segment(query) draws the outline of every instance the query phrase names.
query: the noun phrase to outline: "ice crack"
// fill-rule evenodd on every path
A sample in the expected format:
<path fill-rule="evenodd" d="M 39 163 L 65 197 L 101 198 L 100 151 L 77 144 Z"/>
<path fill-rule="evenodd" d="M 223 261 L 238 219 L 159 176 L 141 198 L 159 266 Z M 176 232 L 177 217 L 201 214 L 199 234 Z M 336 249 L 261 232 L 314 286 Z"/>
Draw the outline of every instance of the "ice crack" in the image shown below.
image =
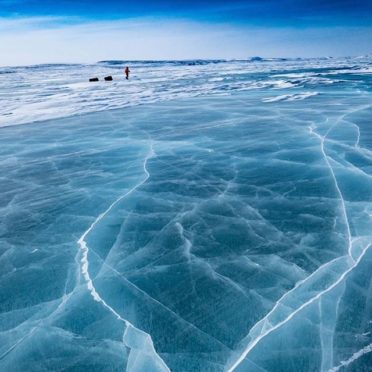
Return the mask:
<path fill-rule="evenodd" d="M 337 192 L 340 199 L 342 212 L 344 217 L 347 231 L 348 245 L 348 255 L 352 261 L 352 265 L 331 285 L 304 303 L 291 313 L 282 321 L 273 326 L 270 326 L 266 331 L 262 333 L 250 342 L 243 351 L 230 366 L 225 369 L 229 372 L 234 371 L 243 361 L 254 347 L 264 338 L 291 320 L 295 315 L 330 291 L 343 281 L 343 280 L 359 263 L 372 244 L 366 246 L 356 260 L 352 257 L 352 240 L 349 222 L 344 199 L 336 178 L 335 174 L 325 150 L 324 145 L 327 136 L 333 128 L 340 121 L 338 121 L 329 128 L 324 136 L 322 136 L 315 132 L 311 126 L 310 128 L 310 132 L 320 139 L 321 151 L 333 178 Z M 261 324 L 263 329 L 266 321 L 269 317 L 278 307 L 287 296 L 301 285 L 307 281 L 318 272 L 342 257 L 339 257 L 323 265 L 307 278 L 300 282 L 291 290 L 279 299 L 272 310 L 251 329 L 250 333 Z"/>
<path fill-rule="evenodd" d="M 298 308 L 290 314 L 282 321 L 273 326 L 266 331 L 251 342 L 232 365 L 232 366 L 227 369 L 228 372 L 231 372 L 235 370 L 247 356 L 250 351 L 264 338 L 270 334 L 274 331 L 282 326 L 292 319 L 295 315 L 315 301 L 319 299 L 325 294 L 329 292 L 342 282 L 345 277 L 356 267 L 364 256 L 368 249 L 370 248 L 371 244 L 369 244 L 363 251 L 358 258 L 349 269 L 344 272 L 334 283 L 324 290 L 320 292 L 315 296 L 303 304 Z"/>
<path fill-rule="evenodd" d="M 131 194 L 147 181 L 150 175 L 147 169 L 147 164 L 148 160 L 156 155 L 151 142 L 150 150 L 146 156 L 144 161 L 143 168 L 145 175 L 143 180 L 117 199 L 102 213 L 98 216 L 90 226 L 82 235 L 77 242 L 82 253 L 81 264 L 81 271 L 86 282 L 89 291 L 94 300 L 100 303 L 119 320 L 126 326 L 123 335 L 123 343 L 131 349 L 148 349 L 143 352 L 147 354 L 151 354 L 155 359 L 154 361 L 159 370 L 166 371 L 170 371 L 163 359 L 156 353 L 151 336 L 145 332 L 137 328 L 126 319 L 124 318 L 103 299 L 95 287 L 89 272 L 89 261 L 88 256 L 89 252 L 89 248 L 86 241 L 87 237 L 90 233 L 105 216 L 122 200 Z M 137 351 L 136 354 L 133 358 L 129 357 L 127 369 L 133 369 L 137 358 Z"/>
<path fill-rule="evenodd" d="M 341 362 L 340 365 L 336 366 L 329 370 L 329 372 L 336 372 L 342 368 L 342 367 L 346 367 L 364 355 L 368 353 L 372 352 L 372 343 L 370 343 L 370 344 L 358 351 L 353 354 L 348 360 L 344 361 Z"/>
<path fill-rule="evenodd" d="M 337 181 L 333 168 L 330 163 L 329 158 L 324 148 L 324 143 L 327 136 L 333 127 L 331 126 L 326 133 L 325 136 L 321 136 L 310 127 L 310 133 L 314 135 L 319 138 L 321 146 L 321 151 L 333 178 L 336 189 L 340 199 L 342 212 L 344 217 L 345 224 L 346 224 L 348 243 L 348 253 L 352 260 L 354 260 L 351 250 L 352 250 L 352 242 L 351 235 L 350 226 L 347 214 L 345 202 L 344 198 Z"/>

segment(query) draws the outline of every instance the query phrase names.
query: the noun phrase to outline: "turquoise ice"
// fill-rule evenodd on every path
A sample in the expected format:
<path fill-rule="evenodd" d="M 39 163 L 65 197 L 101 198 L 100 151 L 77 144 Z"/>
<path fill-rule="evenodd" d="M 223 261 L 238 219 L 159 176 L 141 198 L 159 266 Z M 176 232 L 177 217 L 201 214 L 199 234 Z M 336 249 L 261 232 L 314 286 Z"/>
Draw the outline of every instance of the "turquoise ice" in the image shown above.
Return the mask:
<path fill-rule="evenodd" d="M 156 102 L 140 101 L 141 105 L 27 123 L 19 116 L 0 130 L 0 371 L 276 371 L 368 371 L 371 365 L 372 337 L 371 301 L 372 227 L 372 79 L 370 62 L 357 60 L 338 62 L 314 60 L 306 62 L 270 62 L 252 67 L 244 76 L 244 63 L 221 63 L 217 73 L 214 65 L 196 66 L 181 86 L 186 96 L 179 98 L 156 96 Z M 214 89 L 197 96 L 188 90 L 188 84 L 206 84 L 207 79 L 213 79 Z M 167 65 L 150 67 L 160 75 L 176 67 Z M 162 82 L 168 94 L 177 82 Z M 52 97 L 49 108 L 60 106 Z M 44 109 L 42 116 L 55 114 Z M 16 116 L 19 110 L 7 107 Z M 152 81 L 154 92 L 160 87 Z"/>

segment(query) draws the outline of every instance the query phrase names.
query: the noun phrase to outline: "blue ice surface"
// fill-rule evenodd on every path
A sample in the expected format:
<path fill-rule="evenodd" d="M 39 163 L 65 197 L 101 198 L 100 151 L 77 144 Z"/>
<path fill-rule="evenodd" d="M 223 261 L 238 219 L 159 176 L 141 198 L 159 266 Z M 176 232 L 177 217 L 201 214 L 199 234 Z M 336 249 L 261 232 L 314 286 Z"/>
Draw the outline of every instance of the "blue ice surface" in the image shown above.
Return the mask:
<path fill-rule="evenodd" d="M 194 97 L 4 128 L 0 129 L 0 371 L 270 371 L 369 371 L 371 367 L 372 295 L 371 291 L 372 237 L 372 136 L 371 75 L 341 75 L 337 84 L 316 87 L 316 95 L 301 87 L 293 94 L 284 89 L 243 91 L 226 96 Z"/>

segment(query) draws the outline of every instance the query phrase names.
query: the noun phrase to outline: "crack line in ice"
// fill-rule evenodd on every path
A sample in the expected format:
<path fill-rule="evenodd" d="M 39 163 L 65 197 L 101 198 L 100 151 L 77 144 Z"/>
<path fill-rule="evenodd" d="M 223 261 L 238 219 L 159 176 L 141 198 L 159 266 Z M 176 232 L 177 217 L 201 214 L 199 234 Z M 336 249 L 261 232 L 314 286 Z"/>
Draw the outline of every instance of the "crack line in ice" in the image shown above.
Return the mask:
<path fill-rule="evenodd" d="M 332 345 L 329 351 L 330 355 L 330 361 L 331 365 L 333 365 L 334 355 L 334 345 L 336 330 L 337 324 L 337 320 L 339 316 L 339 309 L 341 301 L 341 298 L 342 300 L 346 287 L 344 282 L 343 286 L 342 293 L 340 294 L 336 304 L 335 311 L 335 321 L 333 329 L 332 340 Z M 323 357 L 322 360 L 323 362 Z"/>
<path fill-rule="evenodd" d="M 103 265 L 114 273 L 122 280 L 127 284 L 139 292 L 148 299 L 152 301 L 174 316 L 180 321 L 185 323 L 192 328 L 204 334 L 217 342 L 222 346 L 231 350 L 232 351 L 230 347 L 226 345 L 212 335 L 207 333 L 197 326 L 184 318 L 166 305 L 155 298 L 132 282 L 108 263 L 104 261 L 102 264 Z M 98 258 L 100 258 L 97 253 L 93 252 Z"/>
<path fill-rule="evenodd" d="M 355 261 L 351 253 L 352 244 L 351 233 L 344 200 L 332 167 L 328 159 L 328 156 L 324 149 L 324 143 L 328 134 L 339 122 L 341 120 L 351 112 L 348 112 L 327 130 L 327 131 L 324 137 L 315 132 L 312 127 L 309 128 L 310 132 L 315 135 L 320 139 L 322 152 L 325 160 L 330 170 L 335 183 L 335 186 L 339 194 L 347 228 L 348 236 L 348 256 L 353 260 L 353 265 L 341 275 L 339 279 L 329 287 L 322 291 L 295 310 L 285 319 L 269 329 L 262 334 L 262 333 L 251 342 L 250 342 L 231 367 L 227 368 L 227 372 L 231 372 L 235 370 L 247 356 L 250 351 L 265 337 L 292 319 L 297 313 L 334 288 L 344 279 L 346 275 L 356 267 L 370 246 L 370 244 L 365 248 Z M 296 284 L 295 287 L 283 295 L 276 303 L 273 309 L 262 319 L 252 327 L 250 332 L 256 327 L 265 322 L 268 318 L 281 303 L 286 296 L 312 277 L 317 272 L 342 257 L 339 257 L 325 264 L 320 267 L 308 277 Z M 356 112 L 360 109 L 352 111 Z"/>
<path fill-rule="evenodd" d="M 159 254 L 156 259 L 156 260 L 150 262 L 142 266 L 135 270 L 142 270 L 146 268 L 151 265 L 152 266 L 153 266 L 158 263 L 157 262 L 161 260 L 166 256 L 170 254 L 170 252 L 167 252 L 163 254 Z M 159 230 L 158 234 L 160 234 L 166 229 L 170 226 L 174 224 L 184 212 L 180 213 L 178 213 L 168 222 Z M 98 258 L 98 259 L 102 261 L 100 270 L 96 275 L 97 278 L 100 274 L 104 266 L 108 267 L 109 269 L 113 269 L 112 268 L 107 262 L 109 256 L 107 254 L 106 258 L 102 258 L 100 255 L 95 252 L 94 253 Z M 126 256 L 126 259 L 130 258 L 139 252 L 140 252 L 148 248 L 148 246 L 152 244 L 152 241 L 148 241 L 145 245 L 141 247 L 136 251 L 131 253 Z M 115 246 L 113 245 L 112 249 Z"/>
<path fill-rule="evenodd" d="M 38 326 L 34 326 L 29 333 L 26 334 L 10 347 L 1 355 L 0 356 L 0 360 L 4 359 L 8 354 L 12 352 L 15 348 L 27 338 L 32 335 L 35 331 L 37 327 Z"/>
<path fill-rule="evenodd" d="M 346 209 L 345 201 L 343 197 L 342 193 L 340 189 L 333 169 L 330 163 L 329 158 L 330 158 L 326 153 L 324 146 L 324 142 L 326 141 L 326 138 L 329 133 L 338 122 L 337 122 L 329 128 L 324 136 L 319 135 L 318 133 L 314 131 L 312 127 L 309 128 L 311 134 L 313 134 L 319 138 L 321 146 L 321 151 L 333 178 L 336 189 L 340 199 L 342 210 L 347 230 L 348 242 L 348 253 L 352 260 L 354 261 L 351 250 L 352 248 L 352 243 L 350 227 Z"/>
<path fill-rule="evenodd" d="M 204 260 L 194 255 L 191 251 L 192 246 L 192 242 L 185 236 L 184 231 L 184 227 L 180 222 L 176 222 L 176 226 L 181 236 L 184 241 L 184 252 L 190 266 L 192 259 L 199 264 L 206 267 L 206 270 L 210 271 L 212 276 L 215 277 L 215 276 L 224 283 L 232 287 L 239 292 L 245 297 L 249 299 L 247 294 L 241 286 L 231 279 L 219 273 L 213 268 L 211 264 Z"/>
<path fill-rule="evenodd" d="M 43 318 L 39 319 L 29 332 L 28 332 L 22 337 L 16 341 L 16 342 L 0 355 L 0 360 L 4 359 L 7 355 L 14 351 L 15 348 L 22 343 L 28 338 L 32 336 L 39 326 L 42 323 L 46 320 L 50 318 L 62 308 L 71 296 L 73 292 L 72 290 L 69 294 L 64 293 L 64 294 L 61 298 L 61 303 L 47 316 Z M 30 318 L 29 318 L 18 325 L 14 328 L 11 330 L 15 330 L 19 328 L 27 322 L 31 321 Z M 58 299 L 56 300 L 43 302 L 33 306 L 39 306 L 42 304 L 46 304 L 57 301 Z"/>
<path fill-rule="evenodd" d="M 146 177 L 138 184 L 114 201 L 104 212 L 100 214 L 83 234 L 77 242 L 82 252 L 81 267 L 81 271 L 87 284 L 88 289 L 94 300 L 100 303 L 119 320 L 125 324 L 126 328 L 123 335 L 123 343 L 129 327 L 149 337 L 150 345 L 155 356 L 160 364 L 165 370 L 170 372 L 169 368 L 163 360 L 157 353 L 155 349 L 150 335 L 143 331 L 137 328 L 126 319 L 124 318 L 107 303 L 100 295 L 97 291 L 91 278 L 89 272 L 89 262 L 88 258 L 89 248 L 85 239 L 100 221 L 123 199 L 131 194 L 148 180 L 150 175 L 147 169 L 147 163 L 149 159 L 155 156 L 155 152 L 153 148 L 153 144 L 151 142 L 150 150 L 146 156 L 144 161 L 143 168 Z"/>
<path fill-rule="evenodd" d="M 338 257 L 326 263 L 321 266 L 307 277 L 304 279 L 297 282 L 295 286 L 290 290 L 285 293 L 275 304 L 273 308 L 259 321 L 251 328 L 249 333 L 248 335 L 257 328 L 264 324 L 269 318 L 289 295 L 293 292 L 295 292 L 300 286 L 304 284 L 310 279 L 316 275 L 322 270 L 328 266 L 339 260 L 340 260 L 346 256 L 341 256 L 343 257 Z"/>
<path fill-rule="evenodd" d="M 319 321 L 320 325 L 319 323 L 320 348 L 322 353 L 321 358 L 321 364 L 320 362 L 322 372 L 324 370 L 324 366 L 323 368 L 325 362 L 324 359 L 325 351 L 325 347 L 324 336 L 322 330 L 323 327 L 322 326 L 323 321 L 322 318 L 322 299 L 320 298 L 318 302 Z"/>
<path fill-rule="evenodd" d="M 32 328 L 31 330 L 27 332 L 24 336 L 17 340 L 16 342 L 0 355 L 0 360 L 4 359 L 8 355 L 11 353 L 21 344 L 27 339 L 32 336 L 39 326 L 42 323 L 51 318 L 54 314 L 58 313 L 61 308 L 65 305 L 74 292 L 75 288 L 68 293 L 67 292 L 67 285 L 68 277 L 65 283 L 64 293 L 61 298 L 56 299 L 49 301 L 43 301 L 30 307 L 30 308 L 43 306 L 47 305 L 52 304 L 57 301 L 61 300 L 57 307 L 49 314 L 45 317 L 40 318 Z M 33 317 L 38 315 L 38 311 L 29 318 L 23 321 L 16 326 L 12 328 L 13 331 L 19 328 L 28 322 L 31 322 Z M 21 310 L 26 309 L 26 307 L 16 309 Z"/>
<path fill-rule="evenodd" d="M 372 352 L 372 343 L 370 343 L 370 344 L 358 351 L 353 354 L 348 360 L 344 361 L 343 361 L 337 366 L 330 369 L 329 372 L 336 372 L 341 369 L 339 368 L 346 367 L 364 355 L 368 353 Z"/>
<path fill-rule="evenodd" d="M 320 298 L 318 302 L 319 308 L 319 332 L 321 347 L 321 361 L 320 366 L 321 366 L 320 370 L 325 371 L 329 369 L 329 367 L 333 365 L 334 353 L 334 341 L 337 323 L 338 315 L 338 311 L 343 294 L 345 290 L 345 282 L 343 285 L 342 294 L 339 295 L 335 307 L 335 315 L 333 319 L 334 320 L 333 331 L 332 335 L 331 335 L 328 343 L 328 347 L 326 347 L 326 335 L 327 331 L 324 331 L 324 328 L 330 328 L 329 326 L 323 325 L 323 315 L 325 311 L 322 307 L 322 298 Z"/>
<path fill-rule="evenodd" d="M 303 309 L 310 305 L 317 300 L 337 286 L 338 284 L 342 282 L 345 277 L 356 267 L 364 256 L 367 251 L 371 246 L 369 243 L 362 252 L 356 261 L 353 261 L 353 265 L 341 275 L 337 281 L 324 290 L 320 292 L 315 296 L 306 302 L 290 314 L 282 321 L 278 323 L 252 341 L 234 363 L 232 366 L 227 369 L 227 372 L 231 372 L 235 370 L 247 356 L 250 351 L 264 338 L 285 324 L 289 321 L 298 313 Z"/>

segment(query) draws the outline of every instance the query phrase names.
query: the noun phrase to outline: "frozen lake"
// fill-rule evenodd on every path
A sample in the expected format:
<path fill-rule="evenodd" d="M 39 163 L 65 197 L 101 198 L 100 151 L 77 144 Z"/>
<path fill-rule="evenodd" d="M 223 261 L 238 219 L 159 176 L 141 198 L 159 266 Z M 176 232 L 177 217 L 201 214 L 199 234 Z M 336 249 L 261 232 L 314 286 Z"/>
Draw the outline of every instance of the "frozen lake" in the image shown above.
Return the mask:
<path fill-rule="evenodd" d="M 126 82 L 121 74 L 124 63 L 107 62 L 89 66 L 76 65 L 0 68 L 0 301 L 0 371 L 266 371 L 270 372 L 327 371 L 368 371 L 372 363 L 372 295 L 371 291 L 372 237 L 372 58 L 359 59 L 287 61 L 190 63 L 132 63 L 132 80 Z M 86 83 L 89 77 L 113 74 L 114 82 Z"/>

